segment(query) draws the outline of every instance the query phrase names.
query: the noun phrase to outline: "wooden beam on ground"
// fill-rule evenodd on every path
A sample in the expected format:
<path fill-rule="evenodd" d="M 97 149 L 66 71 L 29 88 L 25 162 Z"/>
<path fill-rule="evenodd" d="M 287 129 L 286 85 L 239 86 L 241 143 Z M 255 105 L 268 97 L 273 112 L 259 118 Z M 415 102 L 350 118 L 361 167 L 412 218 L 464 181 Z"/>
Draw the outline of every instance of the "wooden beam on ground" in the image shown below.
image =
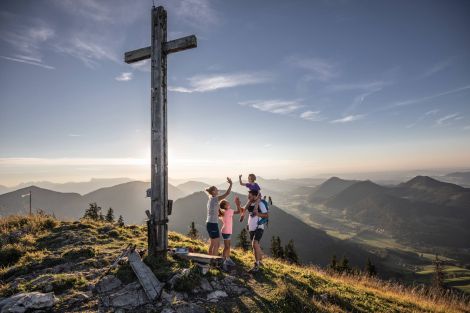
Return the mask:
<path fill-rule="evenodd" d="M 129 253 L 128 258 L 130 264 L 132 268 L 144 290 L 149 299 L 152 301 L 156 300 L 160 295 L 163 288 L 163 284 L 159 282 L 159 281 L 151 270 L 141 259 L 140 255 L 134 250 Z"/>
<path fill-rule="evenodd" d="M 183 259 L 192 260 L 199 263 L 210 264 L 215 264 L 222 263 L 223 260 L 222 257 L 198 253 L 193 253 L 189 252 L 191 253 L 183 254 L 175 253 L 174 255 Z"/>

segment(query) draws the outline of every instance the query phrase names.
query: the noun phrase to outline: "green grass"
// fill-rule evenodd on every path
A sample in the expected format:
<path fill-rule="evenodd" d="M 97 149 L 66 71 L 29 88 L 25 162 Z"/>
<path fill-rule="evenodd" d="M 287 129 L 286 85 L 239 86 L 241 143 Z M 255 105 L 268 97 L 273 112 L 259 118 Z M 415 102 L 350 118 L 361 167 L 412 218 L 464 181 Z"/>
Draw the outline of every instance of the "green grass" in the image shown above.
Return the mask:
<path fill-rule="evenodd" d="M 269 258 L 264 259 L 265 267 L 261 273 L 251 275 L 246 272 L 253 262 L 252 252 L 245 252 L 234 248 L 232 258 L 237 264 L 235 276 L 237 284 L 248 289 L 248 293 L 238 296 L 231 296 L 215 304 L 204 304 L 209 312 L 328 312 L 469 312 L 470 308 L 469 303 L 454 297 L 438 295 L 429 295 L 421 290 L 415 289 L 365 276 L 344 276 L 311 266 L 300 266 Z M 82 307 L 66 307 L 67 299 L 71 298 L 75 292 L 86 290 L 86 286 L 95 284 L 128 243 L 136 244 L 138 248 L 146 248 L 146 230 L 144 226 L 133 225 L 120 228 L 114 225 L 86 220 L 79 222 L 43 222 L 50 217 L 34 217 L 0 217 L 0 238 L 6 238 L 11 231 L 26 230 L 24 236 L 16 242 L 24 252 L 19 258 L 0 269 L 0 298 L 21 291 L 52 289 L 60 301 L 54 309 L 55 311 L 66 312 L 70 310 L 81 311 L 97 311 L 97 301 Z M 165 260 L 144 255 L 144 260 L 161 281 L 165 281 L 185 268 L 191 268 L 190 273 L 176 282 L 175 288 L 190 295 L 203 276 L 196 267 L 186 260 L 181 260 L 170 256 Z M 181 234 L 169 232 L 169 247 L 186 247 L 198 252 L 207 253 L 207 243 L 199 240 L 193 240 Z M 124 284 L 137 280 L 129 265 L 124 263 L 112 271 Z M 209 280 L 222 279 L 227 275 L 216 268 L 212 268 L 205 277 Z M 58 274 L 44 273 L 55 266 L 67 266 L 66 272 Z M 468 285 L 468 280 L 458 277 L 452 277 L 449 283 Z M 460 272 L 462 268 L 446 268 L 448 275 Z M 431 269 L 423 268 L 423 277 Z M 30 273 L 41 273 L 31 278 Z M 88 275 L 95 271 L 98 275 Z M 321 296 L 326 297 L 326 301 L 321 300 Z"/>
<path fill-rule="evenodd" d="M 446 286 L 458 289 L 464 292 L 470 293 L 470 270 L 461 267 L 455 266 L 451 266 L 443 265 L 443 272 L 445 273 L 445 277 L 444 282 Z M 433 265 L 427 265 L 422 270 L 415 273 L 420 276 L 420 280 L 424 282 L 430 282 L 432 278 L 434 271 Z"/>

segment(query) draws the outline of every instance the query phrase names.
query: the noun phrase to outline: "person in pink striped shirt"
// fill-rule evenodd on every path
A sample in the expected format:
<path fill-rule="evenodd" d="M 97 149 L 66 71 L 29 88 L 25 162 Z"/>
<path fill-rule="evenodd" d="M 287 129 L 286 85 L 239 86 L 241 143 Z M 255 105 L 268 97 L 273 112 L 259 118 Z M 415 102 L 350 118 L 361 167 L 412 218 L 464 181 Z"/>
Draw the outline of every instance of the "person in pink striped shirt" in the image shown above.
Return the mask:
<path fill-rule="evenodd" d="M 233 215 L 241 213 L 239 208 L 235 212 L 231 207 L 230 203 L 226 200 L 222 200 L 219 204 L 219 218 L 222 220 L 223 224 L 221 231 L 224 242 L 224 246 L 222 256 L 224 260 L 223 266 L 224 270 L 227 270 L 228 266 L 233 266 L 236 264 L 230 259 L 231 240 L 233 221 Z"/>

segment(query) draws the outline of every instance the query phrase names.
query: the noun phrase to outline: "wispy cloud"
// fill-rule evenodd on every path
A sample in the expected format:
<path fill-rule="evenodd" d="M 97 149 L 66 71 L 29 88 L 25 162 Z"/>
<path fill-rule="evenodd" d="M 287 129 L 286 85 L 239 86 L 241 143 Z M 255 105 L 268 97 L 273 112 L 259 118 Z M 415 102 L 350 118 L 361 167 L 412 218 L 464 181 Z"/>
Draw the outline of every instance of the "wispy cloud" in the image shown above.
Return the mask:
<path fill-rule="evenodd" d="M 467 125 L 463 127 L 463 130 L 470 130 L 470 125 Z"/>
<path fill-rule="evenodd" d="M 426 70 L 423 74 L 418 77 L 421 79 L 426 78 L 438 73 L 448 68 L 452 65 L 452 59 L 449 59 L 445 60 L 435 64 Z"/>
<path fill-rule="evenodd" d="M 406 126 L 407 129 L 412 128 L 416 126 L 416 125 L 430 116 L 432 116 L 438 113 L 439 111 L 438 109 L 434 109 L 426 112 L 419 117 L 418 118 L 416 121 Z"/>
<path fill-rule="evenodd" d="M 249 101 L 239 102 L 240 105 L 244 106 L 248 106 L 256 109 L 261 111 L 268 112 L 276 114 L 287 114 L 292 112 L 302 107 L 301 100 L 283 100 L 276 99 L 272 100 L 253 100 Z"/>
<path fill-rule="evenodd" d="M 470 90 L 470 85 L 466 85 L 461 87 L 449 90 L 444 92 L 438 93 L 428 96 L 406 100 L 395 102 L 390 105 L 387 106 L 383 109 L 387 109 L 394 108 L 419 103 L 429 100 L 447 95 L 453 94 L 461 92 L 468 90 Z"/>
<path fill-rule="evenodd" d="M 149 72 L 151 71 L 150 60 L 148 59 L 134 63 L 131 63 L 130 65 L 133 69 L 145 72 Z"/>
<path fill-rule="evenodd" d="M 438 126 L 449 125 L 453 123 L 455 121 L 459 120 L 463 118 L 459 113 L 452 113 L 454 114 L 449 114 L 442 117 L 436 120 L 436 125 Z"/>
<path fill-rule="evenodd" d="M 7 56 L 2 56 L 2 58 L 11 61 L 37 66 L 48 69 L 54 69 L 54 67 L 43 62 L 43 53 L 42 51 L 46 45 L 55 35 L 55 31 L 43 21 L 39 19 L 35 19 L 25 18 L 9 12 L 1 11 L 0 14 L 0 19 L 2 19 L 2 26 L 0 29 L 0 40 L 6 42 L 14 51 L 13 55 Z M 23 20 L 21 24 L 16 23 L 19 19 Z"/>
<path fill-rule="evenodd" d="M 365 115 L 359 114 L 357 115 L 349 115 L 339 119 L 332 120 L 331 123 L 346 123 L 356 121 L 364 118 Z"/>
<path fill-rule="evenodd" d="M 286 59 L 287 63 L 292 66 L 298 68 L 308 71 L 307 80 L 311 80 L 328 81 L 340 75 L 336 65 L 330 61 L 325 59 L 319 58 L 307 58 L 296 56 L 291 56 Z"/>
<path fill-rule="evenodd" d="M 120 81 L 128 81 L 132 80 L 133 76 L 133 73 L 129 72 L 124 72 L 119 75 L 120 76 L 115 77 L 115 80 Z"/>
<path fill-rule="evenodd" d="M 346 114 L 354 110 L 359 106 L 369 97 L 374 94 L 379 92 L 386 86 L 391 84 L 390 82 L 380 81 L 373 81 L 371 82 L 353 83 L 333 84 L 325 88 L 329 92 L 358 92 L 358 94 L 354 97 L 352 102 L 349 106 L 345 111 L 345 115 Z"/>
<path fill-rule="evenodd" d="M 21 59 L 19 58 L 15 58 L 11 57 L 3 56 L 0 55 L 0 58 L 5 59 L 11 61 L 37 66 L 48 69 L 55 69 L 54 67 L 40 62 L 31 61 L 26 58 Z"/>
<path fill-rule="evenodd" d="M 98 65 L 98 61 L 108 60 L 109 61 L 120 62 L 114 49 L 109 45 L 105 44 L 103 40 L 100 39 L 101 35 L 86 33 L 83 32 L 72 35 L 72 37 L 55 45 L 56 51 L 67 54 L 80 60 L 88 67 L 94 68 Z"/>
<path fill-rule="evenodd" d="M 67 135 L 70 137 L 81 137 L 81 135 L 79 134 L 78 134 L 71 133 Z"/>
<path fill-rule="evenodd" d="M 148 12 L 149 5 L 144 1 L 138 1 L 114 0 L 111 6 L 108 2 L 97 0 L 83 0 L 79 1 L 71 0 L 51 0 L 54 5 L 73 18 L 78 17 L 81 19 L 87 19 L 89 22 L 114 25 L 115 24 L 127 24 L 131 23 Z"/>
<path fill-rule="evenodd" d="M 303 112 L 300 114 L 300 118 L 311 121 L 321 121 L 325 119 L 320 115 L 320 111 L 313 111 L 309 110 L 304 112 Z"/>
<path fill-rule="evenodd" d="M 174 11 L 177 17 L 182 21 L 194 27 L 201 28 L 205 28 L 216 25 L 221 22 L 217 11 L 212 7 L 212 1 L 208 0 L 183 0 L 176 2 L 169 2 L 170 5 L 174 3 L 175 7 Z"/>
<path fill-rule="evenodd" d="M 184 93 L 203 92 L 215 91 L 219 89 L 230 88 L 241 86 L 258 84 L 267 82 L 272 80 L 272 75 L 264 73 L 239 73 L 237 74 L 227 74 L 205 75 L 200 75 L 189 78 L 189 87 L 167 87 L 171 91 Z"/>

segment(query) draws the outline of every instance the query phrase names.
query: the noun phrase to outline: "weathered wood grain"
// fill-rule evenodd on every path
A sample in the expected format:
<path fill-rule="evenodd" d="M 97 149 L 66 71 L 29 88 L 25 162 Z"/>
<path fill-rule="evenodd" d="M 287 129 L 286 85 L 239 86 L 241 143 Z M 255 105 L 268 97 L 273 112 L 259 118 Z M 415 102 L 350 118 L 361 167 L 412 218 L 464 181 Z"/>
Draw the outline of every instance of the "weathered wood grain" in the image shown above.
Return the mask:
<path fill-rule="evenodd" d="M 130 264 L 139 281 L 148 297 L 152 301 L 156 300 L 160 296 L 163 286 L 163 284 L 156 278 L 154 274 L 151 270 L 146 264 L 142 262 L 140 255 L 134 250 L 129 253 L 128 258 Z"/>

